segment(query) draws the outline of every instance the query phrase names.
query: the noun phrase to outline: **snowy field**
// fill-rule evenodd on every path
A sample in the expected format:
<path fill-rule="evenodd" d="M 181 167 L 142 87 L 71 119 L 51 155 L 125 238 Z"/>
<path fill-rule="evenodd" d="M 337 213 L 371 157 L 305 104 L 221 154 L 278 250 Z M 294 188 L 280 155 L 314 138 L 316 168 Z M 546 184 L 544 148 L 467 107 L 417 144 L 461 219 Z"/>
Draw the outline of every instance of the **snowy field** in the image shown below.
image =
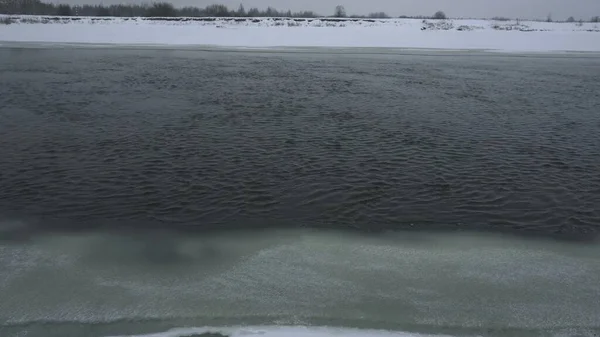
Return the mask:
<path fill-rule="evenodd" d="M 235 47 L 361 47 L 476 50 L 487 50 L 517 52 L 552 52 L 561 51 L 584 52 L 600 52 L 600 25 L 593 23 L 553 23 L 530 21 L 456 20 L 378 19 L 332 19 L 250 18 L 107 18 L 75 17 L 9 16 L 0 16 L 0 42 L 26 42 L 143 45 L 214 46 Z"/>

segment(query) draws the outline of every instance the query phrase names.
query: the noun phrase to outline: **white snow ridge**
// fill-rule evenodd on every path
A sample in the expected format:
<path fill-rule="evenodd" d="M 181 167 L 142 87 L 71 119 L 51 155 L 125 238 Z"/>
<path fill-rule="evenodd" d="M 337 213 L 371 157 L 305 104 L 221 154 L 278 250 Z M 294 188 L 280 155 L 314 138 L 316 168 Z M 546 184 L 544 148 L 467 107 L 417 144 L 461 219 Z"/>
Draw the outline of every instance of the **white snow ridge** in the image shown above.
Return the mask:
<path fill-rule="evenodd" d="M 356 47 L 471 50 L 488 50 L 514 52 L 600 52 L 600 27 L 593 23 L 569 23 L 525 21 L 464 20 L 371 19 L 344 19 L 322 18 L 313 19 L 283 18 L 123 18 L 77 17 L 10 16 L 4 15 L 2 19 L 9 24 L 0 25 L 0 42 L 27 42 L 85 44 L 204 46 L 241 47 Z"/>

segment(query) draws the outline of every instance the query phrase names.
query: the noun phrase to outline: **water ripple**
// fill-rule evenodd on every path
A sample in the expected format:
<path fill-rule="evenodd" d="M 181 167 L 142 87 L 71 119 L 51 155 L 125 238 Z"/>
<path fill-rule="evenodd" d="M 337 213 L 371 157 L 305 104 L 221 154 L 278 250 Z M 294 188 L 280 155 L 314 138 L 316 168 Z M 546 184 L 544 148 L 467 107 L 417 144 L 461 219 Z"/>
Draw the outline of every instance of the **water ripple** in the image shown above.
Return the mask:
<path fill-rule="evenodd" d="M 234 228 L 248 226 L 308 226 L 375 230 L 406 228 L 462 228 L 592 234 L 598 232 L 600 221 L 600 114 L 600 83 L 593 78 L 600 70 L 600 61 L 592 58 L 431 57 L 401 56 L 344 56 L 244 53 L 208 53 L 195 51 L 55 50 L 19 51 L 19 58 L 0 57 L 0 131 L 3 139 L 0 149 L 0 212 L 73 221 L 83 226 L 104 221 L 146 223 L 158 221 L 167 225 L 200 228 Z M 0 54 L 15 53 L 10 49 L 1 49 Z"/>

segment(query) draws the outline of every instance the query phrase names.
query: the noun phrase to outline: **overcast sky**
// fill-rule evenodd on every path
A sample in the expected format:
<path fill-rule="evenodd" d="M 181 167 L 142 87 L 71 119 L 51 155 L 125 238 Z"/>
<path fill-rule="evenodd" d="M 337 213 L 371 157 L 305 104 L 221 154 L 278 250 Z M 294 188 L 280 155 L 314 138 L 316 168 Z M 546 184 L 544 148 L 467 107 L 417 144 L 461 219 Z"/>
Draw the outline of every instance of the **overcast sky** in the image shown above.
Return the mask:
<path fill-rule="evenodd" d="M 592 16 L 600 15 L 600 0 L 166 0 L 178 6 L 186 6 L 190 5 L 201 7 L 214 3 L 219 3 L 227 5 L 232 8 L 237 8 L 241 2 L 246 8 L 255 7 L 264 8 L 271 6 L 280 10 L 292 9 L 292 11 L 309 10 L 315 11 L 319 14 L 326 15 L 333 13 L 335 6 L 339 4 L 344 6 L 349 14 L 365 14 L 382 11 L 394 16 L 403 15 L 431 15 L 438 10 L 443 10 L 450 17 L 490 17 L 499 16 L 529 18 L 544 18 L 550 13 L 557 20 L 573 16 L 577 19 L 581 18 L 588 19 Z M 81 4 L 88 3 L 92 4 L 139 3 L 150 3 L 154 0 L 54 0 L 54 2 L 61 2 L 73 4 Z"/>

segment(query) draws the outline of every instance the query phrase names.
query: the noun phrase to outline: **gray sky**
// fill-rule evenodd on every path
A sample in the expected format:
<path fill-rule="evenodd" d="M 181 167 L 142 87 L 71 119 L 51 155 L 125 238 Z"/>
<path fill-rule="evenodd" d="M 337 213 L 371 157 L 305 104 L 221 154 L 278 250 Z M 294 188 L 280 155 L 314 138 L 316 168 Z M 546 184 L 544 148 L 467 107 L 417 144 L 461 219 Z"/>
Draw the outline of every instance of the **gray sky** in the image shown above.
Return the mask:
<path fill-rule="evenodd" d="M 190 5 L 201 7 L 214 3 L 219 3 L 227 5 L 232 8 L 237 8 L 241 2 L 246 8 L 255 7 L 264 8 L 271 6 L 280 10 L 292 9 L 292 11 L 309 10 L 315 11 L 319 14 L 327 15 L 333 13 L 334 7 L 339 4 L 344 6 L 349 14 L 364 14 L 382 11 L 394 16 L 403 15 L 431 15 L 438 10 L 443 10 L 450 17 L 488 17 L 499 16 L 529 18 L 545 18 L 550 12 L 554 19 L 558 20 L 573 16 L 577 19 L 581 18 L 588 19 L 593 16 L 600 15 L 600 0 L 166 0 L 178 6 Z M 54 2 L 62 2 L 74 4 L 90 3 L 94 4 L 99 3 L 109 4 L 118 3 L 150 3 L 154 0 L 54 0 Z"/>

